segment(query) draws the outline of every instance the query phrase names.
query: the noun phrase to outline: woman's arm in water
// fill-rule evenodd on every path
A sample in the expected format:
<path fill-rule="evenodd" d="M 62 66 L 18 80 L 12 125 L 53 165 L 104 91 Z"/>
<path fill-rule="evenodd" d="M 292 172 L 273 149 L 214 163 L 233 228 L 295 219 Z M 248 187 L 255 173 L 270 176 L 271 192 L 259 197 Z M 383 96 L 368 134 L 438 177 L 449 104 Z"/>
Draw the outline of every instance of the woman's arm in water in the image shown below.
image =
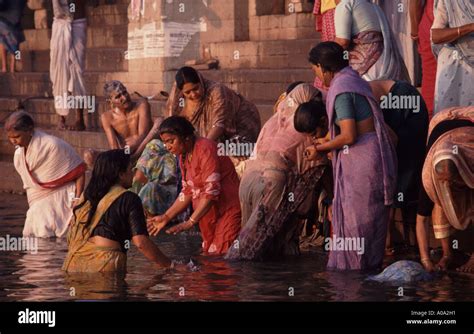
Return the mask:
<path fill-rule="evenodd" d="M 143 255 L 152 262 L 153 262 L 160 268 L 167 267 L 171 267 L 171 260 L 167 256 L 163 254 L 157 246 L 150 240 L 148 236 L 142 235 L 137 235 L 132 237 L 132 241 L 134 244 Z"/>

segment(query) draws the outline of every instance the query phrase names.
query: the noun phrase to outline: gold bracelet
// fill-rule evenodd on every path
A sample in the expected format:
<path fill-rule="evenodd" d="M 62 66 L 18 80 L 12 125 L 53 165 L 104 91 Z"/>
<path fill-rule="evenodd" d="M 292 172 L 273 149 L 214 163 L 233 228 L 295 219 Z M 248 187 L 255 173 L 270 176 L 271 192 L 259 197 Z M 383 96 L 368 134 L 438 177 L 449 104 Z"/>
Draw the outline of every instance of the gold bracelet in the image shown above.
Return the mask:
<path fill-rule="evenodd" d="M 194 220 L 191 216 L 189 219 L 189 222 L 190 220 L 193 224 L 194 225 L 198 223 L 198 221 Z"/>

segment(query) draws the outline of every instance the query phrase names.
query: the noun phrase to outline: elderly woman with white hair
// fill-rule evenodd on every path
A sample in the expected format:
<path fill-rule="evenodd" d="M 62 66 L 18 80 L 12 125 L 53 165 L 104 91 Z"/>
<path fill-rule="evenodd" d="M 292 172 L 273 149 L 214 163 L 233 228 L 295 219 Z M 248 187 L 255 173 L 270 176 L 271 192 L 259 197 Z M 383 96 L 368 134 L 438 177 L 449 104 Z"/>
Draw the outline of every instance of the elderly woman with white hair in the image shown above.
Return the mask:
<path fill-rule="evenodd" d="M 86 166 L 72 146 L 60 139 L 36 129 L 32 117 L 24 111 L 17 111 L 10 116 L 4 126 L 9 140 L 16 148 L 14 155 L 14 165 L 23 182 L 23 186 L 26 192 L 29 205 L 22 236 L 47 237 L 62 237 L 65 233 L 72 215 L 72 209 L 75 199 L 80 197 L 84 187 Z"/>

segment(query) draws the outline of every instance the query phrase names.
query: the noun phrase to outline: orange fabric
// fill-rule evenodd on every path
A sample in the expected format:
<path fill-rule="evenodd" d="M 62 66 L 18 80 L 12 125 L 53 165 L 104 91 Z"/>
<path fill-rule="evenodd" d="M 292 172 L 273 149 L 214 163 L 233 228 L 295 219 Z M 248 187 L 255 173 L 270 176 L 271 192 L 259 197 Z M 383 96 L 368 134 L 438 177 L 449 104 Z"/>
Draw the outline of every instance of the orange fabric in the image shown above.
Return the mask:
<path fill-rule="evenodd" d="M 56 180 L 48 182 L 42 183 L 38 182 L 39 185 L 44 188 L 51 189 L 57 188 L 62 186 L 67 183 L 75 180 L 85 173 L 87 167 L 85 163 L 82 163 L 76 167 L 72 170 L 62 177 Z"/>
<path fill-rule="evenodd" d="M 200 221 L 199 225 L 203 240 L 203 251 L 215 254 L 222 254 L 226 252 L 238 235 L 241 223 L 241 212 L 238 194 L 239 190 L 239 180 L 232 162 L 228 156 L 219 156 L 216 142 L 207 139 L 198 137 L 191 155 L 191 162 L 187 157 L 180 156 L 180 165 L 183 177 L 183 193 L 192 197 L 193 205 L 195 209 L 203 197 L 214 201 L 212 207 Z"/>

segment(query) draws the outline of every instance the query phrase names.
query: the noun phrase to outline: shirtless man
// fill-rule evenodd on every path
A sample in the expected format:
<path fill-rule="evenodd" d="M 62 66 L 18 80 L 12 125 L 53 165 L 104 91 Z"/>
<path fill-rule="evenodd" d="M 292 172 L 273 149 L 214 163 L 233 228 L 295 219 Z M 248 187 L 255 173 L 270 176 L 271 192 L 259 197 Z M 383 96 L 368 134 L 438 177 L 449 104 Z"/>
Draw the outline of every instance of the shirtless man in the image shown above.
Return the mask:
<path fill-rule="evenodd" d="M 125 86 L 119 81 L 113 80 L 105 83 L 104 88 L 104 94 L 109 105 L 109 109 L 101 115 L 101 122 L 109 144 L 110 149 L 126 149 L 132 156 L 132 160 L 136 160 L 139 156 L 144 147 L 142 143 L 150 132 L 152 126 L 150 106 L 147 100 L 142 100 L 138 102 L 133 102 Z M 85 153 L 84 159 L 91 168 L 95 159 L 96 152 L 90 150 Z"/>

